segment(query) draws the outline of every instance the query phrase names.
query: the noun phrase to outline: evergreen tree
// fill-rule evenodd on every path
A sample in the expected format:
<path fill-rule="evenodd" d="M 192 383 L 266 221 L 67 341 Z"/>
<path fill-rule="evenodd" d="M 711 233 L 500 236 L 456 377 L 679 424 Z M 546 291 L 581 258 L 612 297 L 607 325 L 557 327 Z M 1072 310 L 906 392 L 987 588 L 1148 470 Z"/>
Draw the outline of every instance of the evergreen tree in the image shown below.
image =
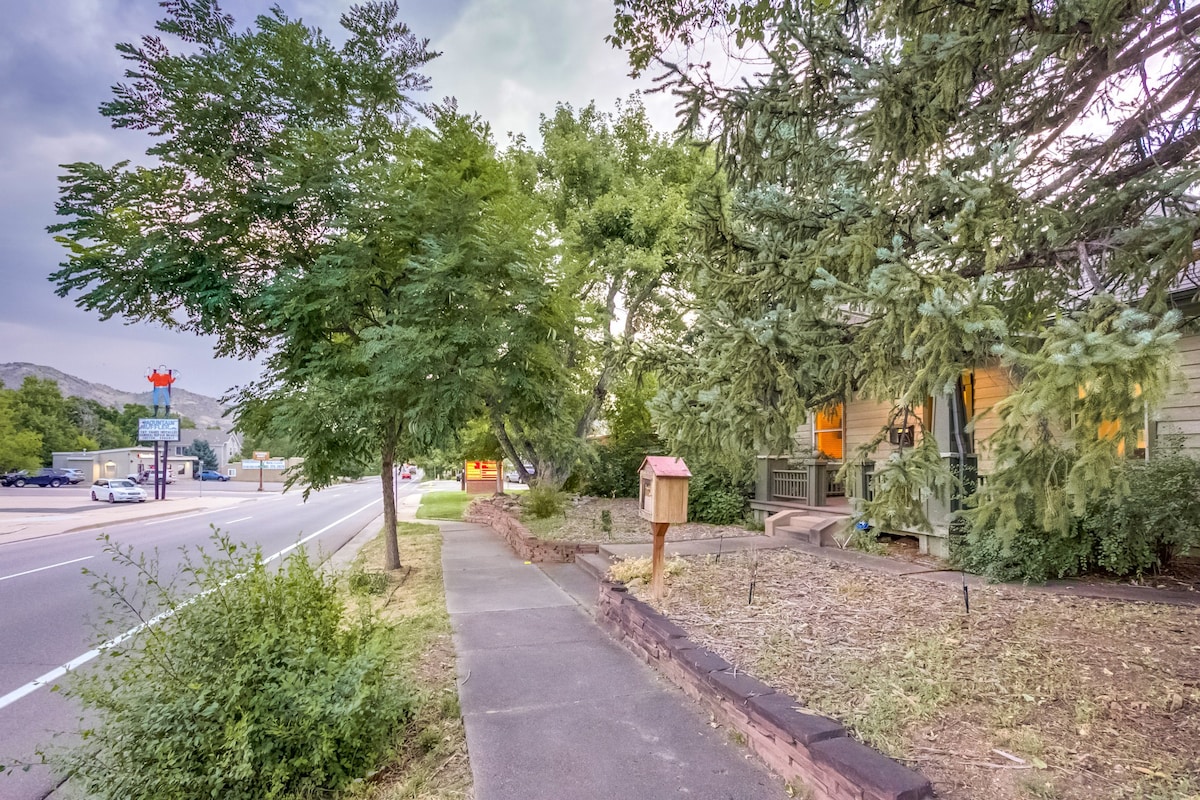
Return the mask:
<path fill-rule="evenodd" d="M 976 4 L 749 2 L 694 3 L 683 0 L 618 0 L 614 42 L 629 49 L 635 71 L 656 65 L 681 99 L 685 122 L 711 125 L 711 141 L 730 184 L 704 204 L 703 255 L 690 275 L 696 323 L 664 356 L 657 414 L 669 436 L 733 452 L 787 448 L 797 423 L 828 402 L 857 397 L 909 409 L 954 392 L 963 371 L 1000 360 L 1020 377 L 1018 388 L 998 411 L 1001 425 L 991 442 L 997 459 L 976 519 L 1011 538 L 1027 520 L 1047 532 L 1063 531 L 1066 508 L 1079 512 L 1111 486 L 1121 438 L 1101 435 L 1102 420 L 1134 432 L 1171 386 L 1180 315 L 1171 309 L 1181 288 L 1193 293 L 1193 244 L 1200 236 L 1197 196 L 1200 135 L 1200 5 L 1162 0 Z M 872 516 L 925 524 L 920 504 L 931 489 L 954 483 L 945 462 L 927 448 L 913 447 L 884 467 Z M 712 39 L 723 39 L 743 60 L 738 85 L 723 88 L 691 54 Z"/>
<path fill-rule="evenodd" d="M 198 439 L 193 441 L 188 450 L 188 455 L 198 458 L 201 470 L 217 470 L 220 466 L 217 457 L 210 444 L 206 440 Z"/>

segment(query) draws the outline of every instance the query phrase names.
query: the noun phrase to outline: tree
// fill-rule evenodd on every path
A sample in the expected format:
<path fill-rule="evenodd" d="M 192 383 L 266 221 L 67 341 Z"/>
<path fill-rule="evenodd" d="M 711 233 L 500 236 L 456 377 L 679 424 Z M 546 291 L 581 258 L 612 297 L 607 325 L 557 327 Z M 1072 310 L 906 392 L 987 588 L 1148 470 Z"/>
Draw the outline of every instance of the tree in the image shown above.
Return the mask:
<path fill-rule="evenodd" d="M 1180 325 L 1174 293 L 1196 289 L 1188 270 L 1196 259 L 1200 76 L 1200 5 L 1159 0 L 1116 4 L 1095 0 L 1025 4 L 789 4 L 769 0 L 699 4 L 677 0 L 618 0 L 614 43 L 629 48 L 634 69 L 661 66 L 691 123 L 711 122 L 710 139 L 730 185 L 704 204 L 703 255 L 690 275 L 696 322 L 685 338 L 664 354 L 657 417 L 669 435 L 731 451 L 787 447 L 796 424 L 814 409 L 852 395 L 908 408 L 954 394 L 962 371 L 1000 359 L 1021 376 L 1019 386 L 999 411 L 1000 430 L 989 440 L 997 461 L 973 520 L 1010 538 L 1029 524 L 1049 535 L 1063 532 L 1092 500 L 1124 488 L 1113 483 L 1119 438 L 1099 435 L 1103 420 L 1133 432 L 1172 384 L 1173 345 Z M 931 447 L 913 447 L 884 466 L 871 517 L 925 523 L 919 500 L 932 488 L 956 483 L 949 464 Z M 758 74 L 738 86 L 722 89 L 686 52 L 706 37 L 727 37 Z"/>
<path fill-rule="evenodd" d="M 41 439 L 40 464 L 49 465 L 52 461 L 52 453 L 88 449 L 97 449 L 97 443 L 80 432 L 71 419 L 70 405 L 63 397 L 57 383 L 50 379 L 41 379 L 35 376 L 27 376 L 12 397 L 12 416 L 18 430 L 36 433 Z"/>
<path fill-rule="evenodd" d="M 42 441 L 40 434 L 35 431 L 19 428 L 16 419 L 16 391 L 0 388 L 0 470 L 31 470 L 37 468 L 41 462 Z"/>
<path fill-rule="evenodd" d="M 577 301 L 572 334 L 559 343 L 558 362 L 575 390 L 553 406 L 515 407 L 506 391 L 495 391 L 488 404 L 495 434 L 506 456 L 523 471 L 523 461 L 536 465 L 536 480 L 560 485 L 571 473 L 616 381 L 626 378 L 635 344 L 680 328 L 675 299 L 681 264 L 688 259 L 687 232 L 689 198 L 712 172 L 709 161 L 687 141 L 673 142 L 651 127 L 640 99 L 636 96 L 609 115 L 598 110 L 593 102 L 578 111 L 563 103 L 541 121 L 542 148 L 536 152 L 518 143 L 509 156 L 530 174 L 527 181 L 546 208 L 556 236 L 566 286 Z"/>
<path fill-rule="evenodd" d="M 199 459 L 201 470 L 216 470 L 219 466 L 217 456 L 208 442 L 202 439 L 193 440 L 193 442 L 188 449 L 188 454 Z"/>
<path fill-rule="evenodd" d="M 367 424 L 347 376 L 353 364 L 322 365 L 324 355 L 339 357 L 338 344 L 358 337 L 357 320 L 339 319 L 349 330 L 308 331 L 293 340 L 299 324 L 285 312 L 295 311 L 311 325 L 321 303 L 337 306 L 336 286 L 341 265 L 373 248 L 376 216 L 387 209 L 369 194 L 403 167 L 416 174 L 415 162 L 392 163 L 405 140 L 413 93 L 429 85 L 419 70 L 436 55 L 399 20 L 396 2 L 372 2 L 353 7 L 340 18 L 347 38 L 341 47 L 275 8 L 241 33 L 214 0 L 172 0 L 157 30 L 183 44 L 176 54 L 159 35 L 117 47 L 133 65 L 101 111 L 116 127 L 147 131 L 155 140 L 146 153 L 153 166 L 67 164 L 57 211 L 67 220 L 51 227 L 68 250 L 68 259 L 51 277 L 59 294 L 106 318 L 116 315 L 215 336 L 220 355 L 254 355 L 268 350 L 277 353 L 278 392 L 259 387 L 293 411 L 306 400 L 322 401 L 323 419 L 297 413 L 293 419 L 336 426 L 344 418 Z M 365 441 L 383 442 L 385 457 L 394 446 L 396 428 L 295 437 L 309 477 L 318 477 L 317 465 L 361 459 Z M 383 480 L 390 566 L 396 566 L 394 505 L 390 477 Z M 379 348 L 380 341 L 358 339 L 355 344 Z M 390 314 L 398 314 L 399 298 L 392 298 Z M 355 312 L 373 314 L 358 303 Z"/>

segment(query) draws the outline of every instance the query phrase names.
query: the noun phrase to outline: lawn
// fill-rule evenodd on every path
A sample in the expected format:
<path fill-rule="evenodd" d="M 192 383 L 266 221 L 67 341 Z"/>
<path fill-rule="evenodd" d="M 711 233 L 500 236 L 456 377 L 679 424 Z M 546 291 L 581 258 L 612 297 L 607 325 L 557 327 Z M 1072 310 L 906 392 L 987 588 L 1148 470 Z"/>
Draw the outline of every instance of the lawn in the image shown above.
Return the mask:
<path fill-rule="evenodd" d="M 415 517 L 422 519 L 462 520 L 465 508 L 472 498 L 464 491 L 443 491 L 439 492 L 430 492 L 423 495 Z"/>

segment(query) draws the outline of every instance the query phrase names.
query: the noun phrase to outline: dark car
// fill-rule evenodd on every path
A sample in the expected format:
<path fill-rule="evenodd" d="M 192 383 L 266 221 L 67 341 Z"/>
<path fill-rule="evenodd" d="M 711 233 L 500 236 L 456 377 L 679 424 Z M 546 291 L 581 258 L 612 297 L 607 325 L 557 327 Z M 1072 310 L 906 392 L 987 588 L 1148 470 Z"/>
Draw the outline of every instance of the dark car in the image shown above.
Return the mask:
<path fill-rule="evenodd" d="M 224 475 L 217 471 L 213 470 L 204 470 L 196 475 L 195 479 L 204 481 L 215 480 L 224 482 L 229 480 L 228 476 Z"/>
<path fill-rule="evenodd" d="M 69 479 L 58 470 L 47 468 L 43 468 L 33 475 L 19 474 L 12 479 L 11 485 L 19 488 L 28 485 L 56 488 L 69 483 Z"/>
<path fill-rule="evenodd" d="M 0 477 L 0 486 L 11 486 L 19 478 L 28 478 L 28 473 L 24 470 L 18 470 L 9 472 Z"/>

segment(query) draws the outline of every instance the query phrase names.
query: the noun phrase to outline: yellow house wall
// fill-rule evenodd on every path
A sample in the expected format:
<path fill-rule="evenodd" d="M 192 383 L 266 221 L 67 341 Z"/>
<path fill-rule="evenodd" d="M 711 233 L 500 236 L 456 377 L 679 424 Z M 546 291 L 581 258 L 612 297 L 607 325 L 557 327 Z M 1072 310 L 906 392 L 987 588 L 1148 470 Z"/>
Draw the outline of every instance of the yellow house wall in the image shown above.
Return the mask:
<path fill-rule="evenodd" d="M 1158 421 L 1157 432 L 1159 438 L 1165 435 L 1178 434 L 1183 435 L 1185 452 L 1193 456 L 1200 456 L 1200 398 L 1193 388 L 1200 386 L 1200 334 L 1188 334 L 1181 338 L 1178 345 L 1179 365 L 1185 379 L 1171 391 L 1152 419 Z"/>

